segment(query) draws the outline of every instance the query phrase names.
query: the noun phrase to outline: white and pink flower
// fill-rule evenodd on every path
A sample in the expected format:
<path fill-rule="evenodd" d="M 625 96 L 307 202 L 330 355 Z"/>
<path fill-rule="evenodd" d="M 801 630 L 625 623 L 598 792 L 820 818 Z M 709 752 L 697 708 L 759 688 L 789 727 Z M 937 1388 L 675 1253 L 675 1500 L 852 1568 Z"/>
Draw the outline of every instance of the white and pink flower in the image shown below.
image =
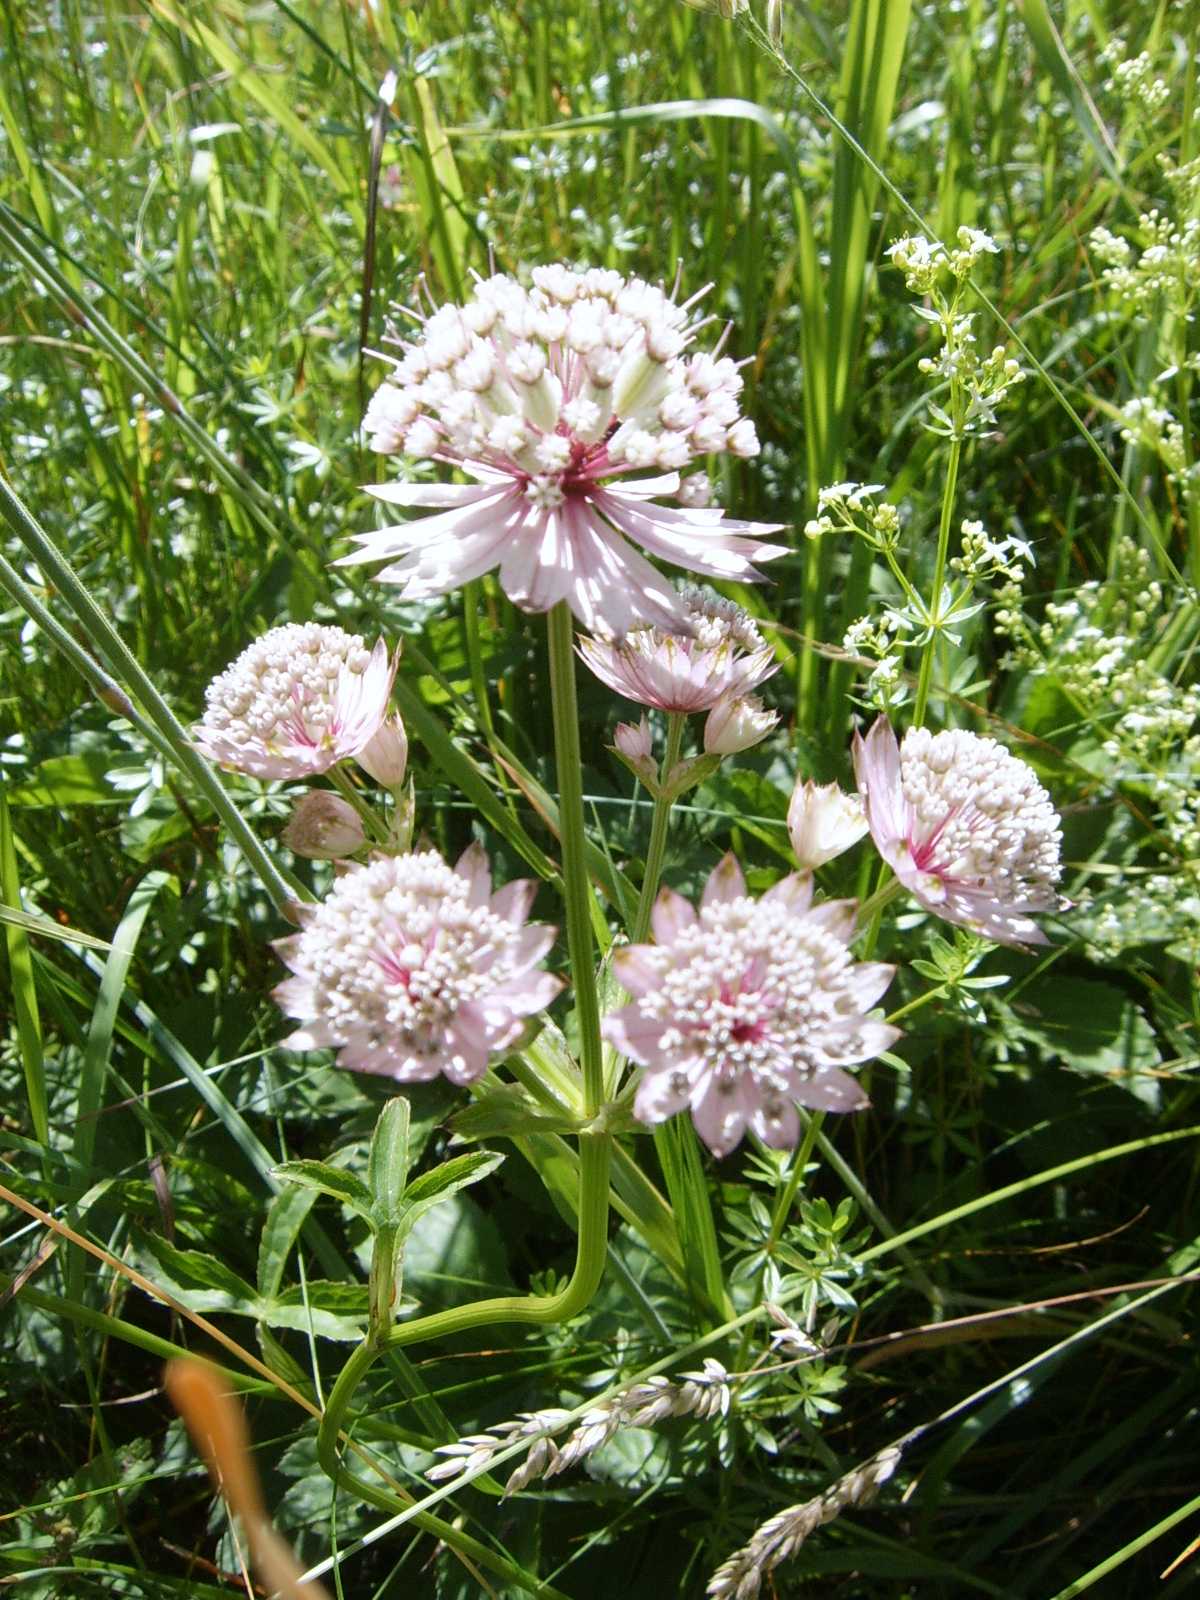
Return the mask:
<path fill-rule="evenodd" d="M 409 1082 L 426 1081 L 441 1073 L 457 1084 L 471 1083 L 523 1035 L 527 1018 L 547 1006 L 562 987 L 559 979 L 537 968 L 556 936 L 554 927 L 524 924 L 538 886 L 531 880 L 516 880 L 493 894 L 489 868 L 481 847 L 473 844 L 452 869 L 434 850 L 386 858 L 344 872 L 321 905 L 300 907 L 301 930 L 274 945 L 292 974 L 274 990 L 280 1009 L 305 1024 L 284 1042 L 291 1049 L 335 1048 L 340 1066 Z"/>
<path fill-rule="evenodd" d="M 615 692 L 637 702 L 672 714 L 708 711 L 724 698 L 743 696 L 775 672 L 779 664 L 748 613 L 733 602 L 686 585 L 680 593 L 689 631 L 676 633 L 654 625 L 633 629 L 621 639 L 585 638 L 579 642 L 579 653 L 590 670 Z"/>
<path fill-rule="evenodd" d="M 356 755 L 374 736 L 386 717 L 395 668 L 382 639 L 369 651 L 361 638 L 337 627 L 311 623 L 278 626 L 254 642 L 206 688 L 204 715 L 193 731 L 195 744 L 204 754 L 225 768 L 270 780 L 300 779 L 322 773 L 338 762 Z"/>
<path fill-rule="evenodd" d="M 1033 917 L 1058 909 L 1061 903 L 1056 887 L 1061 873 L 1061 826 L 1050 797 L 1030 767 L 992 739 L 959 730 L 931 733 L 925 729 L 910 729 L 900 744 L 886 718 L 880 717 L 865 738 L 855 735 L 853 761 L 870 831 L 877 848 L 905 887 L 932 913 L 1003 944 L 1046 944 L 1048 940 Z"/>
<path fill-rule="evenodd" d="M 751 898 L 737 860 L 727 854 L 710 876 L 697 910 L 677 893 L 664 888 L 651 914 L 655 943 L 625 947 L 614 954 L 613 973 L 635 999 L 605 1020 L 605 1035 L 619 1050 L 645 1068 L 634 1106 L 640 1120 L 653 1124 L 687 1108 L 703 1141 L 720 1157 L 736 1147 L 748 1127 L 770 1147 L 793 1147 L 799 1134 L 798 1105 L 836 1111 L 858 1110 L 869 1103 L 858 1082 L 843 1068 L 876 1057 L 900 1036 L 897 1028 L 867 1016 L 894 976 L 892 965 L 854 962 L 847 948 L 854 933 L 855 901 L 829 901 L 813 907 L 811 874 L 789 874 L 758 900 Z"/>
<path fill-rule="evenodd" d="M 499 566 L 499 584 L 520 608 L 539 613 L 565 599 L 587 630 L 618 636 L 643 623 L 681 629 L 684 611 L 672 586 L 639 551 L 710 577 L 746 581 L 760 577 L 752 563 L 782 555 L 787 547 L 761 542 L 779 526 L 729 519 L 708 504 L 710 491 L 704 474 L 680 475 L 700 457 L 723 452 L 752 457 L 760 449 L 752 423 L 740 415 L 741 376 L 733 359 L 690 349 L 703 322 L 694 311 L 699 296 L 679 305 L 658 286 L 605 269 L 578 271 L 556 265 L 534 268 L 531 290 L 504 274 L 478 280 L 469 301 L 432 310 L 371 402 L 363 425 L 377 452 L 438 460 L 474 479 L 468 484 L 401 483 L 369 487 L 369 493 L 393 505 L 434 514 L 356 537 L 360 548 L 340 564 L 386 561 L 380 580 L 402 585 L 402 599 L 438 596 Z"/>

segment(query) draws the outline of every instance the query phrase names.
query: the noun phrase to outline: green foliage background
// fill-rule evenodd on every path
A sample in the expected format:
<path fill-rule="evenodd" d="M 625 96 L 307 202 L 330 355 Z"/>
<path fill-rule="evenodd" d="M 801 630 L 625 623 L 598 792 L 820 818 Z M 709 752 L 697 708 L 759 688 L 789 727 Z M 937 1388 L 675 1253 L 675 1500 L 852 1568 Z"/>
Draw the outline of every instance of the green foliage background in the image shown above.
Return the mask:
<path fill-rule="evenodd" d="M 909 575 L 928 589 L 944 467 L 944 443 L 920 427 L 922 333 L 885 246 L 910 227 L 897 193 L 947 242 L 964 223 L 1000 239 L 980 281 L 1009 327 L 980 312 L 982 348 L 1020 336 L 1030 378 L 963 464 L 959 513 L 1031 541 L 1039 562 L 1024 605 L 1034 632 L 1081 591 L 1100 630 L 1123 635 L 1167 705 L 1184 705 L 1195 679 L 1198 504 L 1148 445 L 1122 439 L 1118 410 L 1197 344 L 1188 312 L 1123 305 L 1105 293 L 1087 235 L 1172 202 L 1158 157 L 1195 158 L 1197 5 L 1028 0 L 913 7 L 890 0 L 783 8 L 790 79 L 742 28 L 671 1 L 410 5 L 5 0 L 0 18 L 0 464 L 185 724 L 199 712 L 205 685 L 258 631 L 306 616 L 403 637 L 421 825 L 444 851 L 463 847 L 492 795 L 485 837 L 502 879 L 555 841 L 503 754 L 553 790 L 543 633 L 492 588 L 416 607 L 328 564 L 377 513 L 359 486 L 384 474 L 357 434 L 390 301 L 457 295 L 470 271 L 579 260 L 700 288 L 733 330 L 764 455 L 725 469 L 724 503 L 797 529 L 769 588 L 736 596 L 772 625 L 786 666 L 770 687 L 782 732 L 690 797 L 668 855 L 667 881 L 690 893 L 731 845 L 759 887 L 787 868 L 786 801 L 796 771 L 848 781 L 848 734 L 865 714 L 861 677 L 839 649 L 846 625 L 885 595 L 862 546 L 801 537 L 820 486 L 842 478 L 878 482 L 905 511 Z M 1200 852 L 1163 797 L 1196 789 L 1196 740 L 1187 723 L 1156 749 L 1105 750 L 1117 704 L 1083 692 L 1052 626 L 1039 666 L 1009 667 L 990 612 L 972 621 L 934 695 L 936 718 L 1005 737 L 1035 766 L 1063 811 L 1073 913 L 1044 955 L 974 951 L 923 922 L 885 934 L 884 955 L 910 963 L 892 1005 L 939 990 L 906 1024 L 902 1071 L 874 1068 L 872 1112 L 825 1129 L 792 1250 L 845 1351 L 728 1427 L 637 1433 L 576 1475 L 504 1505 L 477 1488 L 453 1507 L 473 1533 L 562 1593 L 691 1594 L 760 1521 L 987 1385 L 993 1392 L 922 1439 L 877 1507 L 834 1522 L 774 1576 L 779 1594 L 1181 1594 L 1194 1568 L 1156 1578 L 1194 1534 L 1196 1379 L 1189 1280 L 1200 1250 L 1194 1134 Z M 270 940 L 285 929 L 201 792 L 90 692 L 14 600 L 0 660 L 3 900 L 104 942 L 94 949 L 9 920 L 0 1180 L 216 1322 L 317 1400 L 364 1305 L 363 1229 L 335 1203 L 292 1216 L 274 1167 L 331 1152 L 359 1171 L 383 1090 L 281 1050 Z M 167 1347 L 213 1348 L 203 1334 L 16 1210 L 6 1210 L 0 1269 L 15 1295 L 3 1309 L 1 1571 L 20 1595 L 217 1595 L 236 1557 L 219 1507 L 157 1385 Z M 379 1374 L 361 1436 L 418 1486 L 427 1446 L 541 1405 L 579 1403 L 587 1375 L 626 1373 L 686 1345 L 699 1328 L 677 1285 L 624 1225 L 600 1302 L 583 1325 L 435 1352 Z M 409 1246 L 404 1292 L 433 1307 L 568 1270 L 572 1237 L 515 1152 L 499 1173 L 429 1215 Z M 247 1380 L 268 1497 L 289 1537 L 314 1561 L 350 1544 L 376 1516 L 335 1491 L 316 1465 L 312 1424 L 263 1382 Z M 639 870 L 648 816 L 605 748 L 615 719 L 609 696 L 582 684 L 587 791 L 612 879 Z M 749 1283 L 773 1249 L 777 1169 L 734 1157 L 709 1171 L 734 1283 Z M 405 1531 L 343 1563 L 346 1594 L 483 1593 L 457 1560 Z M 1111 91 L 1100 51 L 1114 33 L 1150 53 L 1171 94 L 1153 117 Z M 444 1154 L 452 1096 L 436 1088 L 413 1096 L 417 1152 Z M 4 552 L 36 597 L 85 645 L 55 586 L 12 537 Z M 270 840 L 288 813 L 280 790 L 241 784 L 242 812 Z M 867 892 L 866 855 L 830 870 L 829 892 Z M 1194 407 L 1186 358 L 1164 384 L 1185 424 Z M 833 109 L 884 175 L 838 138 L 821 106 Z M 850 1244 L 832 1220 L 848 1195 L 858 1208 Z M 1144 1550 L 1142 1536 L 1189 1510 Z"/>

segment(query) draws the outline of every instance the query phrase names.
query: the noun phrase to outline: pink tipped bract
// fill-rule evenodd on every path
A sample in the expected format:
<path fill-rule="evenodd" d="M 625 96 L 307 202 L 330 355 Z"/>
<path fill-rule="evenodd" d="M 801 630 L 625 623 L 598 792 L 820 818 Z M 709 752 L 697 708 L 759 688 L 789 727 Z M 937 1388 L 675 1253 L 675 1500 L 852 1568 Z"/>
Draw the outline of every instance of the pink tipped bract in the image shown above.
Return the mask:
<path fill-rule="evenodd" d="M 879 717 L 865 738 L 854 736 L 854 765 L 870 832 L 878 850 L 907 889 L 933 914 L 1004 944 L 1048 943 L 1034 916 L 1058 909 L 1060 902 L 1056 887 L 1061 871 L 1061 827 L 1053 803 L 1031 768 L 994 740 L 957 730 L 931 734 L 927 729 L 910 729 L 900 744 L 886 718 Z"/>
<path fill-rule="evenodd" d="M 292 974 L 274 990 L 280 1009 L 304 1024 L 284 1042 L 292 1049 L 334 1048 L 341 1066 L 409 1082 L 429 1080 L 441 1073 L 458 1085 L 474 1081 L 522 1035 L 527 1017 L 545 1008 L 562 988 L 559 979 L 537 968 L 556 936 L 554 927 L 525 922 L 538 886 L 531 880 L 516 880 L 493 894 L 489 869 L 481 848 L 472 845 L 453 869 L 433 850 L 380 859 L 342 874 L 322 904 L 302 909 L 303 929 L 274 945 Z"/>
<path fill-rule="evenodd" d="M 700 325 L 693 300 L 677 305 L 660 287 L 607 270 L 575 271 L 560 265 L 535 268 L 531 290 L 504 274 L 479 280 L 465 305 L 444 305 L 428 315 L 370 404 L 364 425 L 376 451 L 444 462 L 475 481 L 468 484 L 396 483 L 367 490 L 385 503 L 433 514 L 356 537 L 360 548 L 339 564 L 385 561 L 380 580 L 401 585 L 403 600 L 439 596 L 497 567 L 500 585 L 518 607 L 543 612 L 564 600 L 587 629 L 617 637 L 646 622 L 680 630 L 684 622 L 678 594 L 641 551 L 696 573 L 743 582 L 758 578 L 754 563 L 784 554 L 786 547 L 761 542 L 779 526 L 729 519 L 710 505 L 705 475 L 680 476 L 700 456 L 725 452 L 751 457 L 760 449 L 752 424 L 739 413 L 741 378 L 735 361 L 702 352 L 688 353 Z"/>
<path fill-rule="evenodd" d="M 728 854 L 709 877 L 698 910 L 671 889 L 662 890 L 651 917 L 655 943 L 630 946 L 615 953 L 612 969 L 634 1001 L 605 1019 L 605 1034 L 616 1047 L 645 1068 L 635 1101 L 636 1116 L 651 1125 L 687 1109 L 701 1138 L 718 1157 L 735 1149 L 748 1127 L 770 1147 L 793 1148 L 800 1130 L 796 1105 L 846 1112 L 866 1107 L 867 1097 L 845 1067 L 876 1057 L 900 1036 L 897 1029 L 867 1015 L 892 980 L 893 966 L 853 961 L 848 946 L 854 932 L 855 902 L 834 900 L 813 907 L 811 875 L 789 874 L 758 900 L 749 896 L 741 869 Z"/>

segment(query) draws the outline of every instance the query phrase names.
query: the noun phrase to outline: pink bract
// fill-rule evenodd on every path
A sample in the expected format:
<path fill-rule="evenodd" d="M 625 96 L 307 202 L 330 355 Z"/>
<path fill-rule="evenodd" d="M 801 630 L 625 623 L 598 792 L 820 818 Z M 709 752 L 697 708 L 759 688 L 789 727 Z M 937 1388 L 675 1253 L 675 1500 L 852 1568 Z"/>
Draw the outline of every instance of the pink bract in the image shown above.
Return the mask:
<path fill-rule="evenodd" d="M 664 888 L 651 915 L 655 943 L 630 946 L 614 954 L 613 972 L 635 999 L 605 1020 L 605 1034 L 616 1047 L 645 1068 L 634 1106 L 640 1120 L 655 1124 L 687 1108 L 703 1141 L 720 1157 L 736 1147 L 748 1127 L 770 1147 L 794 1147 L 800 1130 L 796 1105 L 836 1111 L 861 1110 L 868 1102 L 858 1082 L 842 1068 L 876 1057 L 900 1036 L 897 1029 L 867 1015 L 890 983 L 895 968 L 879 963 L 855 963 L 847 949 L 854 932 L 855 902 L 833 900 L 813 907 L 811 875 L 789 874 L 758 900 L 749 897 L 740 865 L 728 854 L 710 876 L 697 910 L 677 893 Z"/>
<path fill-rule="evenodd" d="M 865 738 L 855 735 L 853 761 L 869 827 L 877 848 L 906 888 L 932 913 L 1004 944 L 1048 943 L 1033 917 L 1059 908 L 1061 829 L 1053 804 L 1031 768 L 993 740 L 958 730 L 931 734 L 927 729 L 910 729 L 900 744 L 886 718 L 879 717 Z"/>
<path fill-rule="evenodd" d="M 546 1007 L 562 987 L 559 979 L 536 968 L 555 938 L 554 927 L 524 923 L 538 887 L 532 880 L 516 880 L 493 894 L 489 868 L 481 848 L 472 845 L 452 869 L 434 850 L 383 859 L 344 872 L 321 905 L 301 908 L 302 930 L 274 945 L 293 975 L 276 987 L 275 997 L 283 1012 L 305 1023 L 284 1042 L 292 1049 L 334 1048 L 341 1066 L 409 1082 L 426 1081 L 441 1073 L 458 1085 L 472 1082 L 523 1035 L 526 1018 Z"/>

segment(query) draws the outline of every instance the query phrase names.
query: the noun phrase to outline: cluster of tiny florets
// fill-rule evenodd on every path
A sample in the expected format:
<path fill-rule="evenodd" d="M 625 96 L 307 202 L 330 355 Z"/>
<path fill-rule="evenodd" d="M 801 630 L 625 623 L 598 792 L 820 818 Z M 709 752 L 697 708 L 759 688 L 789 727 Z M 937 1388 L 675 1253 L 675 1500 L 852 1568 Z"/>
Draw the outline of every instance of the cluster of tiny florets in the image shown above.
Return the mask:
<path fill-rule="evenodd" d="M 293 1048 L 335 1047 L 343 1066 L 418 1082 L 444 1070 L 454 1081 L 467 1082 L 483 1074 L 491 1054 L 511 1043 L 521 1030 L 521 1018 L 548 1003 L 559 987 L 557 980 L 530 970 L 552 941 L 553 928 L 520 926 L 533 889 L 521 883 L 490 897 L 490 879 L 481 860 L 451 868 L 435 851 L 383 858 L 343 874 L 320 906 L 302 908 L 303 930 L 275 945 L 293 974 L 275 990 L 280 1007 L 306 1024 L 286 1042 Z"/>
<path fill-rule="evenodd" d="M 368 651 L 361 636 L 337 627 L 311 622 L 278 626 L 257 640 L 207 686 L 205 713 L 195 730 L 196 743 L 206 754 L 230 768 L 269 778 L 304 776 L 325 770 L 336 761 L 355 754 L 377 730 L 385 716 L 392 677 L 383 644 Z"/>
<path fill-rule="evenodd" d="M 793 1556 L 816 1529 L 836 1519 L 843 1511 L 868 1505 L 894 1473 L 901 1460 L 902 1449 L 895 1445 L 885 1448 L 861 1466 L 848 1473 L 815 1498 L 777 1513 L 757 1529 L 748 1544 L 733 1554 L 711 1578 L 706 1591 L 711 1600 L 751 1600 L 759 1594 L 764 1578 L 784 1561 Z"/>
<path fill-rule="evenodd" d="M 1055 886 L 1060 875 L 1061 827 L 1051 799 L 1031 768 L 994 740 L 955 729 L 933 734 L 927 729 L 911 729 L 901 743 L 901 780 L 904 797 L 913 810 L 915 838 L 935 840 L 936 871 L 945 878 L 987 884 L 998 899 L 1026 902 L 1027 906 L 1049 910 L 1058 904 Z"/>
<path fill-rule="evenodd" d="M 584 639 L 578 648 L 585 663 L 610 688 L 634 701 L 668 711 L 688 713 L 711 709 L 724 698 L 745 696 L 777 669 L 774 654 L 747 612 L 735 603 L 687 585 L 680 594 L 687 631 L 677 634 L 657 625 L 633 629 L 619 640 Z"/>
<path fill-rule="evenodd" d="M 505 1494 L 517 1493 L 537 1478 L 551 1478 L 575 1466 L 625 1428 L 650 1428 L 670 1418 L 692 1415 L 701 1420 L 728 1415 L 731 1399 L 730 1375 L 719 1361 L 706 1357 L 701 1371 L 688 1373 L 677 1383 L 659 1374 L 591 1407 L 580 1416 L 562 1408 L 545 1408 L 497 1425 L 484 1433 L 466 1436 L 450 1445 L 438 1446 L 435 1453 L 445 1458 L 427 1470 L 426 1476 L 435 1482 L 487 1470 L 496 1453 L 521 1441 L 529 1441 L 530 1450 L 506 1481 Z M 569 1435 L 559 1442 L 553 1436 L 571 1428 Z"/>
<path fill-rule="evenodd" d="M 560 264 L 534 268 L 529 290 L 505 274 L 479 280 L 464 306 L 443 305 L 425 319 L 419 339 L 405 345 L 389 379 L 373 397 L 364 424 L 376 451 L 474 461 L 528 474 L 527 495 L 541 505 L 559 502 L 575 480 L 602 469 L 607 473 L 655 467 L 675 472 L 708 453 L 758 454 L 754 425 L 739 413 L 742 379 L 733 359 L 689 350 L 701 325 L 692 301 L 677 305 L 661 287 L 605 269 L 577 271 Z"/>

